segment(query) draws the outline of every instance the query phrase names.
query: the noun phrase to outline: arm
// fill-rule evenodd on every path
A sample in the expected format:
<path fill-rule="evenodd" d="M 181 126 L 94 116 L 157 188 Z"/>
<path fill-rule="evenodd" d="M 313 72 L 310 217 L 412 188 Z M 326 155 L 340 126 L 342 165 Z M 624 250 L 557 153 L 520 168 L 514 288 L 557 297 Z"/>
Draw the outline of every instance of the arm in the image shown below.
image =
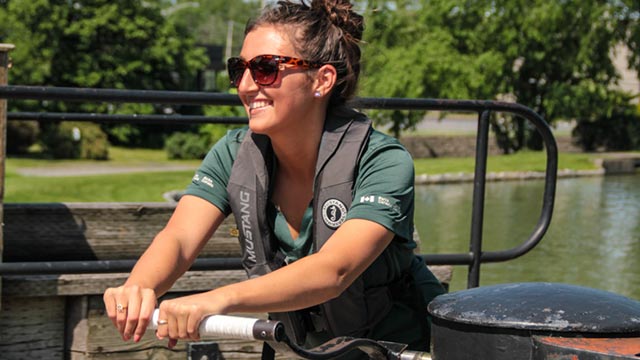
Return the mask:
<path fill-rule="evenodd" d="M 350 285 L 382 252 L 392 240 L 394 234 L 382 226 L 368 220 L 354 219 L 344 223 L 325 244 L 318 253 L 308 256 L 269 274 L 195 295 L 166 301 L 161 304 L 159 318 L 168 321 L 167 326 L 159 327 L 157 334 L 159 338 L 182 339 L 198 339 L 197 329 L 200 322 L 206 315 L 242 312 L 275 312 L 296 310 L 318 304 L 336 297 Z"/>
<path fill-rule="evenodd" d="M 160 305 L 160 319 L 167 320 L 168 324 L 159 328 L 156 335 L 173 339 L 198 339 L 197 327 L 205 315 L 241 312 L 274 312 L 295 310 L 322 303 L 337 296 L 353 282 L 365 269 L 369 267 L 391 242 L 395 234 L 410 240 L 413 232 L 413 162 L 408 153 L 394 141 L 378 136 L 375 142 L 370 144 L 371 150 L 364 155 L 356 185 L 355 197 L 346 220 L 323 246 L 318 253 L 312 254 L 267 275 L 184 298 L 165 301 Z M 386 199 L 373 203 L 361 200 L 371 195 Z"/>
<path fill-rule="evenodd" d="M 181 199 L 167 225 L 155 238 L 136 264 L 124 285 L 106 290 L 103 298 L 108 316 L 126 341 L 133 335 L 134 341 L 139 341 L 147 327 L 158 296 L 164 294 L 172 285 L 191 265 L 206 242 L 224 219 L 224 215 L 217 207 L 206 201 L 196 197 L 187 195 Z M 118 304 L 127 308 L 117 311 Z"/>

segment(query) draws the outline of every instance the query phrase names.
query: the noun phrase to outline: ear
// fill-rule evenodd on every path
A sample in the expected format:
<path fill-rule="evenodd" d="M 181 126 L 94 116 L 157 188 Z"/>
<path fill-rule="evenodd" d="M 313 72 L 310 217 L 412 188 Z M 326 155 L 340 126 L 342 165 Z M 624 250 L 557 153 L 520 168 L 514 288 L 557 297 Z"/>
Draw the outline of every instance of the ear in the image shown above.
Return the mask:
<path fill-rule="evenodd" d="M 313 90 L 315 97 L 322 98 L 330 94 L 337 80 L 337 71 L 334 66 L 329 64 L 325 64 L 317 70 L 312 90 Z"/>

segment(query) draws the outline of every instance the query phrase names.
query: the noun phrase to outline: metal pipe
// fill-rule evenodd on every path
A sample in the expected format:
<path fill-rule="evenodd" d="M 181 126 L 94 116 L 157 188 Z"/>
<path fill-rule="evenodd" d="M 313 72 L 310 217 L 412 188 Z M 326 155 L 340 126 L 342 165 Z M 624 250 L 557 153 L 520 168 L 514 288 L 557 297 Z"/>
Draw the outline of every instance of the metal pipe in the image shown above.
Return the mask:
<path fill-rule="evenodd" d="M 217 117 L 193 115 L 182 115 L 178 114 L 172 115 L 154 115 L 132 114 L 109 114 L 87 113 L 63 113 L 41 112 L 9 112 L 6 117 L 10 120 L 18 120 L 25 121 L 29 120 L 46 121 L 80 121 L 104 123 L 123 123 L 130 124 L 134 123 L 155 124 L 183 124 L 187 125 L 192 124 L 208 123 L 229 124 L 244 124 L 248 123 L 248 118 L 244 117 Z"/>
<path fill-rule="evenodd" d="M 557 146 L 549 125 L 534 111 L 520 104 L 485 100 L 415 99 L 387 98 L 358 98 L 349 104 L 355 108 L 461 111 L 481 113 L 479 128 L 478 141 L 484 144 L 477 144 L 476 161 L 486 162 L 486 154 L 480 154 L 486 150 L 488 131 L 488 121 L 489 111 L 510 113 L 531 121 L 541 135 L 546 148 L 547 158 L 542 209 L 538 222 L 527 240 L 515 248 L 501 251 L 481 252 L 481 243 L 482 215 L 479 208 L 484 206 L 484 190 L 476 192 L 476 188 L 485 182 L 486 174 L 486 164 L 476 164 L 474 183 L 474 208 L 474 217 L 472 227 L 472 241 L 470 253 L 450 254 L 436 254 L 422 255 L 428 264 L 472 265 L 470 272 L 473 282 L 479 271 L 477 263 L 496 262 L 510 260 L 525 254 L 539 243 L 549 227 L 553 210 L 557 173 L 558 153 Z M 193 92 L 127 90 L 20 86 L 0 86 L 0 98 L 73 101 L 135 102 L 204 105 L 241 105 L 240 100 L 236 95 L 228 94 Z M 90 114 L 85 121 L 103 121 L 103 115 Z M 83 117 L 81 115 L 61 114 L 57 116 Z M 48 263 L 42 263 L 42 267 L 33 270 L 43 271 Z M 211 119 L 199 118 L 194 120 L 207 122 Z M 160 117 L 153 117 L 148 120 L 160 121 Z M 44 119 L 50 116 L 52 120 L 55 115 L 42 115 Z M 16 264 L 5 267 L 6 271 Z"/>
<path fill-rule="evenodd" d="M 111 102 L 202 105 L 219 105 L 242 106 L 241 102 L 237 95 L 232 94 L 182 91 L 136 90 L 55 87 L 33 86 L 0 86 L 0 98 L 11 99 L 19 99 L 65 101 Z M 356 98 L 350 102 L 349 106 L 368 109 L 421 110 L 453 110 L 465 112 L 479 112 L 489 109 L 502 112 L 525 113 L 527 108 L 519 104 L 488 100 L 421 99 L 389 98 Z"/>
<path fill-rule="evenodd" d="M 107 273 L 130 272 L 137 260 L 97 260 L 95 261 L 64 261 L 42 262 L 4 262 L 0 263 L 0 275 L 4 276 L 9 275 L 37 275 L 60 274 L 78 274 L 101 273 Z M 206 258 L 201 259 L 197 259 L 189 269 L 193 271 L 216 270 L 238 270 L 242 269 L 241 258 Z"/>
<path fill-rule="evenodd" d="M 467 285 L 468 288 L 477 287 L 479 286 L 482 245 L 482 237 L 484 217 L 485 188 L 486 182 L 486 171 L 488 151 L 489 119 L 490 111 L 486 110 L 480 114 L 479 118 L 476 145 L 475 172 L 474 179 L 471 228 L 470 247 L 470 251 L 473 256 L 473 260 L 469 267 Z"/>
<path fill-rule="evenodd" d="M 0 86 L 0 98 L 13 99 L 20 99 L 66 101 L 114 102 L 123 103 L 145 103 L 168 104 L 207 105 L 242 105 L 237 95 L 229 94 L 200 92 L 178 91 L 127 90 L 113 89 L 77 88 L 63 87 L 25 86 Z"/>

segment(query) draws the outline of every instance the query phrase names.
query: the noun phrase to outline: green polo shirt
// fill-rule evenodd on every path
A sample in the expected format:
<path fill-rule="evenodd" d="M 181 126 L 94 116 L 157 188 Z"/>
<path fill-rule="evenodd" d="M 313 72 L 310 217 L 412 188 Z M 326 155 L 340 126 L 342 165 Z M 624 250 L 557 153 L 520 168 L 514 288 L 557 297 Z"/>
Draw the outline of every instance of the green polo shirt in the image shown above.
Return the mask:
<path fill-rule="evenodd" d="M 396 139 L 374 130 L 371 134 L 357 168 L 352 205 L 348 210 L 346 219 L 365 219 L 380 224 L 396 235 L 393 242 L 377 260 L 363 274 L 365 286 L 370 287 L 385 285 L 397 277 L 399 273 L 417 259 L 413 254 L 413 249 L 417 246 L 413 240 L 414 192 L 414 170 L 412 157 Z M 236 154 L 247 131 L 247 127 L 230 131 L 214 145 L 195 174 L 185 194 L 197 196 L 210 202 L 227 215 L 231 213 L 227 191 L 227 186 Z M 428 334 L 423 333 L 415 319 L 415 313 L 403 304 L 396 304 L 390 313 L 374 328 L 371 338 L 412 344 L 415 349 L 423 349 L 428 340 Z M 294 261 L 311 253 L 313 248 L 313 207 L 309 207 L 304 214 L 298 239 L 292 239 L 283 215 L 275 207 L 271 206 L 267 210 L 267 217 L 274 233 L 279 242 L 281 251 L 290 261 Z M 421 268 L 414 273 L 424 297 L 429 301 L 444 290 L 422 262 Z M 317 341 L 326 340 L 319 337 Z"/>
<path fill-rule="evenodd" d="M 413 161 L 408 153 L 397 140 L 374 130 L 359 164 L 354 188 L 354 199 L 347 215 L 347 219 L 367 219 L 380 224 L 403 239 L 412 239 L 413 229 L 414 187 L 414 174 Z M 247 132 L 246 128 L 230 130 L 226 136 L 219 140 L 210 151 L 197 171 L 186 191 L 187 194 L 198 196 L 209 201 L 227 215 L 231 213 L 228 196 L 226 189 L 238 148 Z M 308 212 L 308 217 L 313 214 Z"/>

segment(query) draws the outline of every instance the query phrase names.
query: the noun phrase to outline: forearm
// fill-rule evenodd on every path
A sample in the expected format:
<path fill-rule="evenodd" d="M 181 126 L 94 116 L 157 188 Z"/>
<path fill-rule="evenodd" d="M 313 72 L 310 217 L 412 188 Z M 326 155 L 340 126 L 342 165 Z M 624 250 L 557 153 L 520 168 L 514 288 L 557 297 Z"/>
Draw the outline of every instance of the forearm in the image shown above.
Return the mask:
<path fill-rule="evenodd" d="M 248 312 L 275 312 L 296 310 L 323 303 L 338 296 L 375 260 L 391 241 L 393 234 L 376 224 L 363 220 L 350 220 L 343 225 L 323 247 L 320 252 L 308 256 L 266 275 L 213 290 L 208 294 L 212 302 L 221 304 L 223 313 Z"/>
<path fill-rule="evenodd" d="M 232 284 L 210 291 L 208 295 L 214 303 L 222 302 L 221 313 L 264 312 L 276 312 L 296 310 L 323 303 L 337 296 L 348 286 L 346 278 L 338 275 L 322 256 L 315 254 L 299 260 L 294 263 L 263 276 Z"/>
<path fill-rule="evenodd" d="M 190 266 L 192 262 L 181 254 L 180 247 L 177 241 L 173 239 L 166 233 L 160 232 L 149 247 L 138 260 L 124 286 L 138 286 L 145 288 L 153 289 L 158 296 L 160 296 L 170 289 L 173 284 Z"/>
<path fill-rule="evenodd" d="M 224 219 L 224 215 L 217 208 L 206 201 L 192 196 L 184 196 L 180 201 L 174 213 L 166 226 L 154 239 L 151 244 L 138 261 L 125 285 L 136 285 L 155 290 L 158 296 L 164 294 L 182 274 L 187 271 L 210 237 Z"/>

